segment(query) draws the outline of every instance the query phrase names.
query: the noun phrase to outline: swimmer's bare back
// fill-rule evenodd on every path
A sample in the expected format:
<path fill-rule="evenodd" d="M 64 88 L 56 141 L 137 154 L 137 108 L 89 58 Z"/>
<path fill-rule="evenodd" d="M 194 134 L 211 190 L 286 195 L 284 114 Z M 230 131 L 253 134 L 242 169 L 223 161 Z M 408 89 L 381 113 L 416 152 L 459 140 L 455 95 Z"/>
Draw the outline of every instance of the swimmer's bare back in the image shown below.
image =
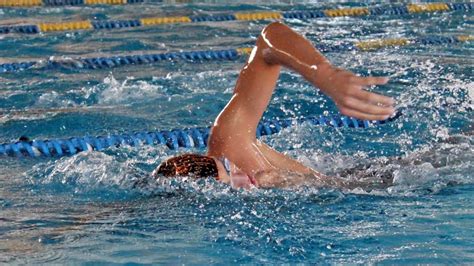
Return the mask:
<path fill-rule="evenodd" d="M 388 118 L 394 111 L 393 105 L 394 101 L 390 98 L 363 90 L 368 86 L 385 84 L 389 78 L 381 77 L 360 77 L 348 71 L 336 68 L 321 54 L 314 47 L 308 40 L 285 25 L 279 22 L 274 22 L 267 26 L 258 38 L 256 46 L 252 51 L 246 64 L 243 68 L 237 81 L 232 98 L 216 119 L 210 134 L 208 155 L 215 157 L 224 157 L 228 159 L 243 172 L 255 179 L 258 186 L 264 187 L 281 186 L 278 184 L 296 184 L 304 181 L 304 176 L 314 176 L 322 185 L 337 186 L 344 186 L 343 181 L 327 177 L 278 152 L 256 139 L 256 130 L 259 122 L 269 103 L 277 82 L 282 66 L 290 69 L 298 73 L 313 85 L 331 98 L 336 104 L 342 114 L 362 119 L 373 120 L 382 120 Z M 301 177 L 290 180 L 281 173 L 293 173 Z"/>

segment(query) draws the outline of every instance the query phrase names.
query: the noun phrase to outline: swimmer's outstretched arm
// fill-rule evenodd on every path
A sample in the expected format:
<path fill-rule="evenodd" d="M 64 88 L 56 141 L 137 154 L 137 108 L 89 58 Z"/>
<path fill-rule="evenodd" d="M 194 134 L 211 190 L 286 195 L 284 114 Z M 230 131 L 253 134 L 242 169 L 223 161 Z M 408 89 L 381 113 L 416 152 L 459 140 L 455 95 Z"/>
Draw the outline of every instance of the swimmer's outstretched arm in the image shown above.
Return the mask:
<path fill-rule="evenodd" d="M 281 65 L 291 69 L 299 73 L 306 79 L 335 101 L 342 114 L 368 120 L 383 120 L 387 118 L 394 112 L 393 106 L 393 99 L 363 90 L 367 86 L 384 84 L 389 80 L 384 77 L 359 77 L 352 73 L 332 66 L 325 57 L 320 54 L 309 41 L 302 36 L 298 34 L 285 25 L 280 23 L 273 23 L 266 28 L 261 34 L 263 59 L 267 64 L 274 65 Z"/>
<path fill-rule="evenodd" d="M 209 156 L 225 156 L 247 174 L 254 176 L 260 172 L 276 170 L 286 170 L 305 174 L 314 173 L 314 171 L 263 144 L 256 140 L 256 129 L 261 118 L 268 105 L 275 87 L 282 66 L 294 70 L 334 100 L 342 114 L 362 119 L 377 120 L 387 119 L 394 111 L 393 99 L 364 90 L 365 86 L 385 84 L 389 79 L 382 77 L 359 77 L 350 72 L 333 67 L 324 56 L 319 53 L 309 41 L 282 23 L 276 22 L 267 26 L 258 38 L 256 46 L 253 50 L 237 81 L 233 96 L 227 105 L 216 119 L 209 140 Z"/>

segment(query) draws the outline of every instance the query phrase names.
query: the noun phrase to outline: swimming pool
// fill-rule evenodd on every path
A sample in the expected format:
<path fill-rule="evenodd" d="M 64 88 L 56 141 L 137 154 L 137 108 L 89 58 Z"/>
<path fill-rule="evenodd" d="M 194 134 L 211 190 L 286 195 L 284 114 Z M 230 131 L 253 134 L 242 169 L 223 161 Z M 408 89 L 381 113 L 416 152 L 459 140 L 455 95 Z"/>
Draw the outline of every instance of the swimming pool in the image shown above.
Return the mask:
<path fill-rule="evenodd" d="M 403 115 L 390 123 L 365 129 L 322 127 L 306 123 L 288 128 L 264 140 L 272 146 L 325 173 L 337 174 L 356 167 L 358 176 L 377 178 L 388 173 L 395 177 L 395 185 L 386 189 L 369 191 L 305 188 L 294 190 L 271 190 L 237 191 L 211 180 L 188 181 L 170 180 L 152 181 L 148 174 L 165 158 L 188 149 L 173 151 L 162 145 L 112 148 L 53 159 L 0 157 L 0 262 L 5 263 L 73 263 L 80 264 L 115 263 L 212 264 L 239 263 L 257 264 L 310 262 L 325 264 L 348 263 L 401 263 L 474 264 L 474 220 L 473 137 L 466 132 L 473 129 L 472 98 L 474 94 L 472 41 L 445 45 L 414 45 L 370 51 L 339 51 L 325 53 L 333 64 L 364 74 L 390 75 L 391 83 L 374 89 L 396 98 Z M 38 139 L 208 126 L 230 98 L 235 80 L 244 61 L 243 57 L 236 61 L 223 60 L 199 62 L 175 61 L 100 69 L 36 69 L 0 74 L 0 143 L 12 142 L 23 136 Z M 12 34 L 0 35 L 0 57 L 4 62 L 37 60 L 53 56 L 88 57 L 119 54 L 218 49 L 251 46 L 259 32 L 268 21 L 228 21 L 192 23 L 95 31 L 54 32 L 30 35 Z M 419 38 L 432 35 L 449 36 L 472 35 L 472 11 L 397 16 L 393 15 L 286 20 L 288 24 L 318 44 L 328 45 L 385 38 Z M 149 3 L 123 6 L 55 7 L 28 9 L 0 9 L 2 22 L 35 21 L 71 19 L 121 19 L 146 16 L 208 14 L 262 10 L 302 10 L 357 6 L 350 3 L 325 5 L 302 1 L 290 5 L 281 0 L 265 4 L 215 4 L 211 2 L 189 4 Z M 294 73 L 284 72 L 265 118 L 297 118 L 338 113 L 334 105 Z"/>

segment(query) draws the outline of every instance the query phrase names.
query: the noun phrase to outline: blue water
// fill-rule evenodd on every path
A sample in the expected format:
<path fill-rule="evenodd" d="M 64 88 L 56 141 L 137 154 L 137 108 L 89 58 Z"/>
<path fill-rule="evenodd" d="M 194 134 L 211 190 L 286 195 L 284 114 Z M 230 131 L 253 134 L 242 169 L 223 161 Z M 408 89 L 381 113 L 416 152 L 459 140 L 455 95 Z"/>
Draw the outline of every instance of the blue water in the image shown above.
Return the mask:
<path fill-rule="evenodd" d="M 399 119 L 386 125 L 367 129 L 337 129 L 306 124 L 290 128 L 264 140 L 273 147 L 324 173 L 366 180 L 377 180 L 388 176 L 394 179 L 394 186 L 381 189 L 356 189 L 351 191 L 308 187 L 290 190 L 235 190 L 211 180 L 154 180 L 148 175 L 161 161 L 177 153 L 160 146 L 110 148 L 103 152 L 90 152 L 57 159 L 0 158 L 0 262 L 19 264 L 108 263 L 217 264 L 236 263 L 269 264 L 278 263 L 363 264 L 372 263 L 395 264 L 474 264 L 474 140 L 472 135 L 474 82 L 472 75 L 474 62 L 472 41 L 448 46 L 411 46 L 385 49 L 374 52 L 343 52 L 326 54 L 332 63 L 364 75 L 387 75 L 391 77 L 390 84 L 372 89 L 394 97 L 404 113 Z M 209 125 L 229 99 L 240 68 L 243 64 L 244 60 L 199 63 L 179 62 L 123 67 L 105 70 L 36 70 L 0 75 L 0 143 L 13 141 L 22 135 L 40 139 Z M 92 56 L 100 54 L 122 54 L 145 51 L 150 52 L 231 48 L 251 45 L 266 22 L 224 22 L 115 30 L 52 33 L 37 35 L 0 35 L 0 60 L 6 62 L 62 56 Z M 398 17 L 392 16 L 307 20 L 292 20 L 287 23 L 316 43 L 335 44 L 339 42 L 385 38 L 472 34 L 472 13 L 452 12 Z M 175 4 L 159 3 L 136 6 L 41 8 L 24 10 L 0 9 L 0 23 L 81 18 L 125 18 L 166 15 L 273 9 L 282 10 L 333 7 L 301 1 L 293 5 L 275 1 L 271 4 Z M 301 116 L 338 113 L 333 103 L 294 73 L 284 71 L 265 118 Z"/>

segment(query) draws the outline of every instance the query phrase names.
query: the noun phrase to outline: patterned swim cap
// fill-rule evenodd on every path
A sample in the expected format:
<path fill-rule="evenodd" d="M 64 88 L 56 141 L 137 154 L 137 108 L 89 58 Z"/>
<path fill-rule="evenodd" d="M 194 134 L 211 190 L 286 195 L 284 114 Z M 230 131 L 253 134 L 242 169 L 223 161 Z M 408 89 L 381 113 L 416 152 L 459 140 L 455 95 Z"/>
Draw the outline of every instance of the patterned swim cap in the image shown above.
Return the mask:
<path fill-rule="evenodd" d="M 153 174 L 155 177 L 162 176 L 168 177 L 179 176 L 189 176 L 197 178 L 214 177 L 218 178 L 218 169 L 216 163 L 212 157 L 195 154 L 184 154 L 179 156 L 173 157 L 161 163 L 154 172 Z"/>

